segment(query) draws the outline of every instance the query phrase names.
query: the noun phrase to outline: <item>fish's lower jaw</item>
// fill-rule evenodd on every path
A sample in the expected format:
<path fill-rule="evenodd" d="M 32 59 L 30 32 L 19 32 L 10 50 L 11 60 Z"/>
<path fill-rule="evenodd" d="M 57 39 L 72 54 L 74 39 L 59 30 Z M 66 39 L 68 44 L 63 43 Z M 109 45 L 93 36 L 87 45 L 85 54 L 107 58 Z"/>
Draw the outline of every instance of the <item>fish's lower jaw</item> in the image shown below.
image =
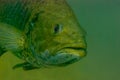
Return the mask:
<path fill-rule="evenodd" d="M 56 61 L 57 61 L 56 66 L 66 66 L 76 62 L 80 60 L 82 58 L 80 56 L 75 54 L 69 53 L 62 53 L 58 54 Z"/>
<path fill-rule="evenodd" d="M 64 49 L 57 53 L 60 53 L 56 55 L 56 59 L 57 57 L 56 61 L 57 61 L 56 65 L 59 66 L 66 66 L 70 64 L 74 63 L 78 61 L 84 57 L 86 56 L 86 50 L 81 48 L 82 49 L 78 49 L 80 50 L 65 48 L 67 49 Z"/>
<path fill-rule="evenodd" d="M 66 66 L 70 64 L 74 63 L 80 60 L 81 58 L 79 55 L 70 53 L 60 53 L 62 52 L 55 54 L 57 55 L 51 56 L 46 62 L 45 60 L 46 65 L 51 66 Z"/>

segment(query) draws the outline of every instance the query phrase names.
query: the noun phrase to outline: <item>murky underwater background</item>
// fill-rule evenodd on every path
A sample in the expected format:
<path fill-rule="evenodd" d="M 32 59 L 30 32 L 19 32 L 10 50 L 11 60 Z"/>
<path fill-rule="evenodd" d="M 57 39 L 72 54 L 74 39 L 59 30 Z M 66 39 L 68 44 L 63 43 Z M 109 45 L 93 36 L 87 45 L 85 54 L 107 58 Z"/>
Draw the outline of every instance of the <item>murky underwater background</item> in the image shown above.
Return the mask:
<path fill-rule="evenodd" d="M 84 27 L 87 33 L 88 53 L 87 57 L 76 63 L 66 67 L 49 69 L 41 69 L 29 71 L 23 71 L 22 69 L 18 69 L 14 70 L 12 69 L 13 65 L 14 65 L 21 62 L 18 58 L 13 55 L 9 53 L 4 54 L 1 58 L 0 56 L 0 80 L 120 80 L 120 35 L 119 37 L 120 31 L 120 0 L 67 0 L 73 9 L 82 27 L 83 26 Z"/>

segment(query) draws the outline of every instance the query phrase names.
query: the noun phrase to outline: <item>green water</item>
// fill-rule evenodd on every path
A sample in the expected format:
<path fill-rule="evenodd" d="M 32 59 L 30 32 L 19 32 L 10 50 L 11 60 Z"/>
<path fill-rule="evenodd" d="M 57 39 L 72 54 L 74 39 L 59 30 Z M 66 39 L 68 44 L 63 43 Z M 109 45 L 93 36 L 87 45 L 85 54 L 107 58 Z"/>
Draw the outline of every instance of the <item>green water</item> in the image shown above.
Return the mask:
<path fill-rule="evenodd" d="M 88 53 L 87 57 L 76 63 L 66 67 L 49 69 L 41 69 L 29 71 L 24 71 L 21 69 L 12 70 L 12 66 L 22 61 L 20 60 L 11 54 L 9 53 L 7 53 L 0 58 L 0 80 L 120 80 L 120 50 L 117 49 L 120 49 L 120 36 L 119 38 L 120 30 L 120 0 L 68 0 L 69 3 L 72 7 L 82 27 L 83 26 L 84 27 L 87 33 Z"/>

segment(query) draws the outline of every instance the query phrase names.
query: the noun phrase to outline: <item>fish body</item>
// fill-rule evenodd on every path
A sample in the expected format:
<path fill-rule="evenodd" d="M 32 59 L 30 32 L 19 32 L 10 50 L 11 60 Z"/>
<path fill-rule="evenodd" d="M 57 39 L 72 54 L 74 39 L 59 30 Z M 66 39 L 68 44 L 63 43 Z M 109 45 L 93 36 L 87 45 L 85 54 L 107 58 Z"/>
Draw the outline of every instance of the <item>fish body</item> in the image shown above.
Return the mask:
<path fill-rule="evenodd" d="M 36 69 L 44 67 L 65 66 L 69 64 L 73 63 L 79 60 L 83 57 L 86 56 L 86 50 L 87 46 L 86 42 L 85 37 L 86 32 L 84 30 L 79 24 L 72 10 L 65 0 L 0 0 L 0 55 L 1 55 L 7 51 L 11 51 L 14 55 L 25 61 L 24 63 L 18 64 L 13 67 L 14 68 L 23 67 L 24 70 L 29 70 Z"/>

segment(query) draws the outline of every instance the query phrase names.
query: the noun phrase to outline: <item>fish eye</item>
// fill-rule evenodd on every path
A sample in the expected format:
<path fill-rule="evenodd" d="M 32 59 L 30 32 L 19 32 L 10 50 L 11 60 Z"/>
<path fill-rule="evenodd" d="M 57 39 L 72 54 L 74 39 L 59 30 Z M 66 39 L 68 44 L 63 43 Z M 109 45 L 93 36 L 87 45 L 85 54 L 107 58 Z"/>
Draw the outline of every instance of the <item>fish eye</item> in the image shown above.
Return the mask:
<path fill-rule="evenodd" d="M 60 24 L 56 24 L 54 28 L 54 34 L 60 33 L 62 31 L 62 27 L 64 27 Z"/>

